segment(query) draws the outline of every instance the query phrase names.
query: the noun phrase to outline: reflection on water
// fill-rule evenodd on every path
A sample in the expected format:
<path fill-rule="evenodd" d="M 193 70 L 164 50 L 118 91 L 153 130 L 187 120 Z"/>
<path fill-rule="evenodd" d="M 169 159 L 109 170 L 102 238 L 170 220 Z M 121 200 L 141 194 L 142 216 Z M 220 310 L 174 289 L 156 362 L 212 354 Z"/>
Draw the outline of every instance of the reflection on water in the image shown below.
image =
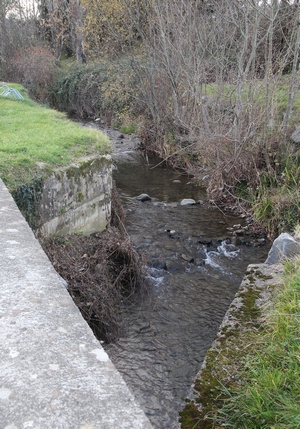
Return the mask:
<path fill-rule="evenodd" d="M 118 184 L 118 186 L 124 195 L 132 196 L 136 196 L 142 193 L 146 193 L 160 201 L 169 202 L 178 202 L 179 199 L 187 198 L 187 193 L 190 198 L 198 199 L 205 198 L 205 192 L 191 185 L 189 177 L 180 172 L 176 172 L 166 167 L 164 162 L 159 161 L 156 157 L 150 155 L 145 157 L 142 153 L 138 153 L 130 152 L 124 158 L 124 154 L 120 154 L 121 158 L 116 160 L 117 169 L 114 173 L 114 177 Z"/>
<path fill-rule="evenodd" d="M 240 218 L 225 214 L 218 210 L 199 205 L 185 207 L 175 204 L 184 198 L 204 199 L 205 195 L 188 184 L 188 178 L 173 172 L 162 165 L 154 169 L 150 168 L 156 161 L 151 159 L 149 165 L 139 158 L 130 157 L 124 162 L 119 161 L 115 176 L 117 186 L 122 196 L 127 212 L 126 228 L 135 246 L 146 258 L 148 275 L 149 293 L 140 300 L 136 297 L 124 307 L 124 333 L 117 343 L 106 346 L 107 351 L 156 429 L 169 429 L 178 427 L 178 412 L 182 409 L 184 399 L 189 394 L 192 381 L 199 370 L 207 350 L 210 346 L 226 311 L 234 297 L 243 276 L 246 267 L 249 263 L 264 262 L 268 248 L 258 249 L 244 246 L 237 248 L 226 241 L 228 233 L 226 228 L 242 222 Z M 155 199 L 150 202 L 143 203 L 133 198 L 142 193 L 147 193 Z M 204 243 L 203 237 L 216 239 L 216 246 L 208 247 Z"/>

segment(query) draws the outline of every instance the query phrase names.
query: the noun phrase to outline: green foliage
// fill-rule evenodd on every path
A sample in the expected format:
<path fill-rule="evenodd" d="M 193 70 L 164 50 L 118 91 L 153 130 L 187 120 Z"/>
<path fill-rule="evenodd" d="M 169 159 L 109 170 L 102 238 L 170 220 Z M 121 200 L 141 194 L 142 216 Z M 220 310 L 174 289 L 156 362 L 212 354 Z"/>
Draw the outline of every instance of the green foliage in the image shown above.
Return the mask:
<path fill-rule="evenodd" d="M 121 132 L 127 134 L 132 134 L 136 132 L 137 128 L 136 124 L 125 124 L 127 125 L 122 125 L 120 129 Z"/>
<path fill-rule="evenodd" d="M 250 189 L 246 180 L 240 180 L 236 185 L 234 191 L 235 195 L 239 201 L 240 200 L 241 200 L 248 203 L 252 203 L 253 201 L 253 195 L 251 187 Z"/>
<path fill-rule="evenodd" d="M 136 91 L 136 81 L 129 59 L 123 59 L 110 62 L 106 61 L 100 61 L 88 64 L 80 64 L 74 63 L 63 68 L 54 85 L 51 96 L 51 104 L 59 109 L 80 117 L 100 117 L 108 122 L 118 119 L 125 116 L 135 115 L 138 108 L 134 91 Z"/>
<path fill-rule="evenodd" d="M 253 211 L 255 219 L 263 224 L 267 229 L 272 237 L 286 231 L 293 232 L 300 219 L 300 214 L 299 210 L 300 204 L 300 197 L 298 188 L 300 183 L 300 168 L 297 157 L 288 157 L 283 166 L 281 166 L 282 170 L 279 175 L 271 177 L 268 174 L 262 177 L 258 191 L 256 202 L 253 205 Z"/>
<path fill-rule="evenodd" d="M 36 229 L 39 225 L 38 224 L 39 215 L 38 210 L 38 204 L 41 198 L 42 191 L 43 187 L 43 179 L 40 177 L 36 177 L 29 183 L 23 185 L 11 193 L 15 201 L 28 223 L 32 229 Z"/>
<path fill-rule="evenodd" d="M 0 176 L 11 191 L 18 189 L 22 185 L 29 183 L 36 177 L 45 176 L 56 167 L 68 165 L 79 158 L 91 154 L 100 154 L 107 153 L 110 149 L 109 139 L 97 130 L 81 127 L 66 118 L 65 114 L 53 110 L 39 105 L 29 99 L 22 87 L 9 84 L 22 92 L 25 98 L 22 100 L 0 97 Z"/>
<path fill-rule="evenodd" d="M 292 232 L 299 221 L 299 216 L 300 198 L 297 191 L 292 192 L 287 190 L 286 188 L 280 188 L 282 189 L 272 190 L 262 191 L 258 199 L 253 206 L 253 212 L 256 220 L 264 225 L 272 238 L 282 232 Z"/>
<path fill-rule="evenodd" d="M 299 331 L 300 303 L 300 260 L 288 261 L 288 264 L 284 290 L 276 297 L 274 308 L 268 318 L 262 331 L 257 336 L 256 352 L 246 356 L 241 384 L 233 387 L 227 393 L 228 401 L 219 414 L 219 423 L 224 427 L 239 429 L 243 428 L 248 429 L 296 429 L 300 427 L 300 354 Z"/>

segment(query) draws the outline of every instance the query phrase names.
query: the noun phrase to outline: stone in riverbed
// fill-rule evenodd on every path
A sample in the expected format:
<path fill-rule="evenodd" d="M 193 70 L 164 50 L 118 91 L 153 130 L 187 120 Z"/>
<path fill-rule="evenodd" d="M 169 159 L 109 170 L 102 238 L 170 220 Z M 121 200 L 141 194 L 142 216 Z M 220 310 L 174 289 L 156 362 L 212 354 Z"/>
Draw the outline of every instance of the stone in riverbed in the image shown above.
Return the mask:
<path fill-rule="evenodd" d="M 268 257 L 265 263 L 268 264 L 277 264 L 281 262 L 285 259 L 290 258 L 296 256 L 300 254 L 300 243 L 293 238 L 290 234 L 286 233 L 281 233 L 275 240 L 269 252 Z"/>
<path fill-rule="evenodd" d="M 196 203 L 197 202 L 193 199 L 189 198 L 185 199 L 183 199 L 180 203 L 180 205 L 184 206 L 187 205 L 195 205 Z"/>
<path fill-rule="evenodd" d="M 198 241 L 198 243 L 202 244 L 203 245 L 208 246 L 212 244 L 212 238 L 201 237 Z"/>
<path fill-rule="evenodd" d="M 142 202 L 151 201 L 151 197 L 147 194 L 143 193 L 145 194 L 142 194 L 136 197 L 136 199 Z"/>
<path fill-rule="evenodd" d="M 193 263 L 194 262 L 194 258 L 190 256 L 183 254 L 182 253 L 181 257 L 183 260 L 189 263 Z"/>
<path fill-rule="evenodd" d="M 159 270 L 167 270 L 167 266 L 165 261 L 159 260 L 154 260 L 152 263 L 152 267 Z"/>
<path fill-rule="evenodd" d="M 174 230 L 167 229 L 166 232 L 168 233 L 169 237 L 174 238 L 174 236 L 176 233 L 176 231 Z"/>

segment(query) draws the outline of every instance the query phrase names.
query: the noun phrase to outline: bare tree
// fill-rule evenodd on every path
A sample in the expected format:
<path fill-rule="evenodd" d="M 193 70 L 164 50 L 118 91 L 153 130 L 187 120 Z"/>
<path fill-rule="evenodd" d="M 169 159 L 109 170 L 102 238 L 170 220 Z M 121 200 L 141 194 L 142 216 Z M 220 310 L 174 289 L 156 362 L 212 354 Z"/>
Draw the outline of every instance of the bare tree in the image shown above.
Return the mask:
<path fill-rule="evenodd" d="M 18 50 L 33 43 L 36 35 L 36 24 L 37 14 L 35 0 L 25 2 L 20 0 L 0 0 L 0 63 L 2 72 L 6 73 L 9 66 L 8 61 L 15 53 Z"/>
<path fill-rule="evenodd" d="M 298 19 L 298 2 L 274 0 L 212 0 L 208 1 L 182 0 L 140 0 L 147 13 L 147 27 L 138 26 L 144 44 L 147 60 L 142 63 L 136 62 L 136 69 L 141 81 L 141 97 L 156 124 L 161 141 L 161 153 L 166 155 L 188 151 L 205 166 L 214 171 L 214 177 L 218 177 L 216 188 L 229 187 L 242 180 L 253 180 L 257 175 L 257 167 L 259 163 L 270 173 L 274 172 L 272 145 L 277 134 L 286 134 L 299 81 L 298 73 L 300 37 Z M 277 101 L 279 88 L 283 78 L 288 80 L 290 87 L 288 108 L 283 116 Z M 129 9 L 131 1 L 123 0 Z M 165 136 L 164 142 L 160 136 Z"/>
<path fill-rule="evenodd" d="M 0 32 L 1 50 L 1 54 L 2 58 L 5 58 L 9 49 L 9 41 L 7 25 L 8 14 L 12 11 L 16 4 L 16 0 L 1 0 L 0 3 Z"/>
<path fill-rule="evenodd" d="M 49 42 L 54 52 L 57 59 L 60 59 L 63 53 L 76 54 L 76 59 L 80 62 L 85 62 L 84 45 L 84 35 L 83 28 L 84 10 L 79 0 L 42 0 L 40 4 L 40 24 L 44 37 L 45 41 Z"/>

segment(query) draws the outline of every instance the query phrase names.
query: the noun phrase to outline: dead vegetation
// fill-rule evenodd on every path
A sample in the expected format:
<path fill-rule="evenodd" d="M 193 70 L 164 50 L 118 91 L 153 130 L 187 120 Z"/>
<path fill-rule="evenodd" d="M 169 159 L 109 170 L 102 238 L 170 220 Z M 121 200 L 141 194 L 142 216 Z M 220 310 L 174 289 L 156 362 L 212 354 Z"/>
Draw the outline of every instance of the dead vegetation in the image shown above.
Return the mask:
<path fill-rule="evenodd" d="M 122 302 L 138 291 L 142 291 L 145 286 L 143 279 L 143 262 L 141 256 L 135 251 L 122 223 L 120 211 L 121 206 L 114 195 L 113 199 L 119 206 L 119 213 L 114 209 L 113 216 L 114 226 L 110 226 L 105 232 L 95 233 L 88 236 L 80 235 L 56 236 L 43 241 L 42 245 L 57 272 L 65 279 L 68 285 L 68 290 L 75 303 L 80 310 L 84 318 L 90 325 L 98 339 L 108 342 L 116 340 L 120 334 L 122 318 L 121 313 Z"/>

